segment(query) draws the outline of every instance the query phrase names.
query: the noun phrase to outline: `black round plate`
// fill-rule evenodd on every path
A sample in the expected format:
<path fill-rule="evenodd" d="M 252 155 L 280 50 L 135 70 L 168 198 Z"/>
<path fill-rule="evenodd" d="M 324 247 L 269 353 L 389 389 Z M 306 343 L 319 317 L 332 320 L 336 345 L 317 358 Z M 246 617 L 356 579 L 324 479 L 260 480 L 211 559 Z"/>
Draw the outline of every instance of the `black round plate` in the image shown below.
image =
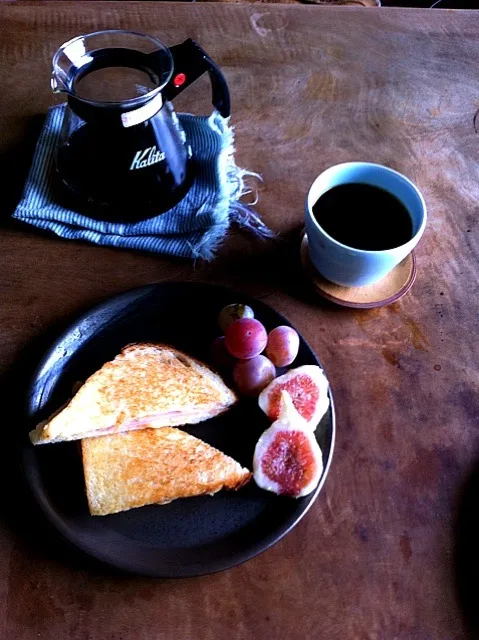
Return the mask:
<path fill-rule="evenodd" d="M 39 505 L 56 528 L 71 543 L 100 560 L 127 571 L 161 577 L 193 576 L 222 570 L 247 560 L 268 548 L 290 531 L 313 503 L 323 484 L 331 462 L 335 432 L 334 410 L 331 397 L 331 407 L 317 428 L 317 439 L 323 453 L 324 471 L 318 487 L 310 496 L 298 499 L 277 496 L 259 489 L 253 481 L 237 492 L 222 491 L 215 495 L 184 499 L 160 506 L 153 505 L 103 517 L 90 517 L 84 490 L 82 466 L 77 441 L 32 447 L 26 433 L 22 449 L 22 461 L 27 480 Z M 28 400 L 29 430 L 69 399 L 74 384 L 85 379 L 129 343 L 148 341 L 168 343 L 207 362 L 211 341 L 218 335 L 217 316 L 222 307 L 233 302 L 242 302 L 250 305 L 268 330 L 280 324 L 289 324 L 282 316 L 260 301 L 226 288 L 199 283 L 160 283 L 132 290 L 111 299 L 90 311 L 68 329 L 49 350 L 38 368 L 29 389 Z M 269 423 L 254 401 L 243 400 L 223 415 L 197 425 L 185 426 L 185 430 L 211 444 L 251 469 L 255 442 Z M 294 366 L 319 363 L 309 346 L 301 339 L 300 350 Z"/>

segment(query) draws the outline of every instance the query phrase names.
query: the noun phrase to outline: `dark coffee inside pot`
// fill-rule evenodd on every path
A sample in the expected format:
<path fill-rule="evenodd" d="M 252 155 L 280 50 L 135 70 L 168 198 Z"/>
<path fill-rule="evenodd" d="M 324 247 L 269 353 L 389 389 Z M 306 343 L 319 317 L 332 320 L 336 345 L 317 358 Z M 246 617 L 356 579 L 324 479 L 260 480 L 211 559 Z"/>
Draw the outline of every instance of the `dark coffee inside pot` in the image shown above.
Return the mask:
<path fill-rule="evenodd" d="M 194 158 L 192 145 L 172 105 L 172 100 L 205 73 L 209 73 L 212 90 L 212 104 L 225 119 L 230 115 L 229 91 L 221 71 L 198 44 L 190 39 L 169 48 L 152 36 L 121 30 L 107 30 L 77 37 L 62 45 L 54 56 L 51 83 L 54 92 L 66 94 L 67 100 L 56 150 L 57 183 L 56 194 L 63 204 L 90 217 L 121 222 L 143 220 L 169 210 L 183 198 L 193 184 L 199 161 Z"/>
<path fill-rule="evenodd" d="M 143 213 L 153 215 L 171 208 L 187 193 L 194 176 L 194 163 L 191 159 L 188 147 L 174 143 L 177 137 L 173 125 L 165 118 L 159 117 L 122 131 L 114 128 L 83 126 L 72 133 L 67 143 L 57 151 L 57 167 L 64 183 L 78 202 L 88 201 L 88 213 L 91 217 L 110 218 L 126 221 L 138 219 L 138 210 L 140 206 Z M 169 161 L 164 160 L 167 152 Z"/>
<path fill-rule="evenodd" d="M 413 236 L 413 223 L 408 210 L 398 198 L 384 189 L 372 185 L 356 183 L 338 185 L 321 195 L 313 207 L 313 214 L 319 224 L 327 234 L 340 243 L 356 249 L 374 251 L 391 249 L 407 243 Z"/>

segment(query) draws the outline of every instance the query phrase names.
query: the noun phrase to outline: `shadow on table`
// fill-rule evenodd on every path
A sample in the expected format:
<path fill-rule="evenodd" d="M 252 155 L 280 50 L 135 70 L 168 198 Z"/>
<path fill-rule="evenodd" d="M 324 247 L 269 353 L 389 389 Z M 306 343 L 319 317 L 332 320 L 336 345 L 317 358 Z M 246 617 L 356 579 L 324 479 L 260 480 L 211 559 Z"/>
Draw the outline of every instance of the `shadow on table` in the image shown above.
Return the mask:
<path fill-rule="evenodd" d="M 475 639 L 479 638 L 479 461 L 474 471 L 467 482 L 463 492 L 455 525 L 455 552 L 456 586 L 459 603 L 471 638 Z"/>
<path fill-rule="evenodd" d="M 245 282 L 256 282 L 261 281 L 263 287 L 271 290 L 265 297 L 269 296 L 275 291 L 280 291 L 303 303 L 316 306 L 330 310 L 344 313 L 344 309 L 327 301 L 317 293 L 310 279 L 302 268 L 300 257 L 300 247 L 304 224 L 301 224 L 273 239 L 262 240 L 250 239 L 246 251 L 244 245 L 237 249 L 227 246 L 228 253 L 222 257 L 220 253 L 221 275 L 224 283 L 234 288 L 243 289 Z"/>
<path fill-rule="evenodd" d="M 55 324 L 46 332 L 34 340 L 22 350 L 11 370 L 0 379 L 0 400 L 3 411 L 2 445 L 0 449 L 0 485 L 4 489 L 0 494 L 0 518 L 5 526 L 13 533 L 19 545 L 30 555 L 61 563 L 75 570 L 88 570 L 100 576 L 126 576 L 128 575 L 104 565 L 70 545 L 48 522 L 28 489 L 20 464 L 20 440 L 25 434 L 26 425 L 23 418 L 26 399 L 25 394 L 32 375 L 45 351 L 64 329 L 73 321 L 73 316 Z"/>
<path fill-rule="evenodd" d="M 3 152 L 0 156 L 0 175 L 9 177 L 3 181 L 0 222 L 0 228 L 21 225 L 10 217 L 21 197 L 28 172 L 30 168 L 36 144 L 45 119 L 45 114 L 39 114 L 27 120 L 24 131 L 22 132 L 21 141 L 11 148 Z"/>

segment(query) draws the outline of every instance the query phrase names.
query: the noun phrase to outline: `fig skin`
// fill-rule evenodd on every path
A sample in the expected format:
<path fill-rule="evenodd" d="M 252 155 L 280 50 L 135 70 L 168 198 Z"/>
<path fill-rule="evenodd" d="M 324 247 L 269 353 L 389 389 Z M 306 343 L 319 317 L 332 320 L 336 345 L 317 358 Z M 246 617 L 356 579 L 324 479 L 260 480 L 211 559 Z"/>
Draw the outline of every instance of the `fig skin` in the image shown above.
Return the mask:
<path fill-rule="evenodd" d="M 283 391 L 281 395 L 282 406 L 279 418 L 261 435 L 255 448 L 253 464 L 255 482 L 259 487 L 280 495 L 285 495 L 297 498 L 310 494 L 318 486 L 323 470 L 322 452 L 316 440 L 314 433 L 308 426 L 306 422 L 297 412 L 288 393 Z"/>

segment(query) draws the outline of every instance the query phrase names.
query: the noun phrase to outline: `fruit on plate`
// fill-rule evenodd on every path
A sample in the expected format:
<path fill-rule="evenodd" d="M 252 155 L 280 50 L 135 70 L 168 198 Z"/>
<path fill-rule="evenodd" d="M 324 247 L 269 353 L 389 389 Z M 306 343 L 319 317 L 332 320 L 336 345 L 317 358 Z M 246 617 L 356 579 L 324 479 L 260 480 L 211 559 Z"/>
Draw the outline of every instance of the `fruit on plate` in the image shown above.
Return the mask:
<path fill-rule="evenodd" d="M 274 365 L 266 356 L 259 355 L 250 359 L 237 362 L 233 372 L 233 379 L 236 387 L 239 392 L 245 395 L 257 397 L 262 390 L 274 379 L 276 372 Z"/>
<path fill-rule="evenodd" d="M 253 310 L 250 306 L 238 303 L 234 303 L 226 306 L 222 309 L 219 315 L 218 322 L 220 327 L 223 332 L 226 332 L 227 327 L 236 320 L 243 318 L 254 318 L 254 314 Z"/>
<path fill-rule="evenodd" d="M 236 320 L 227 327 L 225 337 L 225 341 L 226 347 L 231 354 L 237 358 L 242 359 L 249 359 L 261 354 L 267 343 L 267 332 L 263 325 L 257 320 L 253 318 L 240 318 L 242 319 Z"/>
<path fill-rule="evenodd" d="M 278 420 L 281 409 L 281 392 L 286 391 L 289 395 L 296 410 L 305 421 L 310 429 L 314 430 L 329 407 L 328 382 L 321 368 L 315 365 L 303 365 L 289 371 L 285 374 L 274 379 L 260 394 L 258 400 L 260 408 L 266 413 L 271 420 Z"/>
<path fill-rule="evenodd" d="M 298 333 L 291 327 L 282 325 L 275 328 L 269 333 L 266 349 L 266 354 L 276 367 L 282 367 L 291 365 L 298 355 L 300 341 Z"/>
<path fill-rule="evenodd" d="M 296 498 L 310 494 L 318 486 L 323 470 L 322 453 L 314 435 L 304 419 L 298 414 L 288 393 L 283 390 L 280 395 L 281 409 L 278 419 L 261 435 L 255 448 L 253 463 L 255 481 L 259 487 L 277 494 L 291 496 Z"/>

